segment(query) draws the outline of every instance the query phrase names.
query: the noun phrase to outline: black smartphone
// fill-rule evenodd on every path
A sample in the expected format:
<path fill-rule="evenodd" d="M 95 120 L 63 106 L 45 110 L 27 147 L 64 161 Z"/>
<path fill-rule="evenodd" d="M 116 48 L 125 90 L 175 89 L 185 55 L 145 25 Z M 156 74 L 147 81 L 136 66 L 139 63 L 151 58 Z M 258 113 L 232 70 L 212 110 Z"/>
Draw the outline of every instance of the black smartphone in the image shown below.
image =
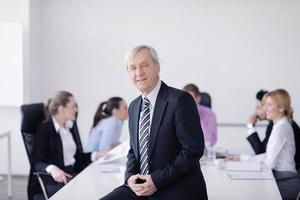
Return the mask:
<path fill-rule="evenodd" d="M 137 178 L 139 179 L 136 179 L 135 183 L 137 184 L 141 184 L 146 182 L 146 180 L 144 179 Z"/>

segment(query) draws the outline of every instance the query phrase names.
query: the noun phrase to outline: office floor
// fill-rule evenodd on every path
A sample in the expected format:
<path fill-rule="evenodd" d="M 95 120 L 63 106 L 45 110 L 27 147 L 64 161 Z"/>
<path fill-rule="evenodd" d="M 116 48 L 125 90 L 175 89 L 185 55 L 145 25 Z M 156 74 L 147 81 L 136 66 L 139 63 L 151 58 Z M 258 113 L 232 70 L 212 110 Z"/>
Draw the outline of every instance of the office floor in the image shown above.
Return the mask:
<path fill-rule="evenodd" d="M 26 176 L 12 176 L 12 196 L 11 200 L 27 200 L 27 191 L 26 193 L 27 181 L 28 177 Z M 6 176 L 2 181 L 0 177 L 0 200 L 7 200 L 9 199 L 7 195 L 7 181 Z M 3 176 L 0 175 L 2 178 Z"/>

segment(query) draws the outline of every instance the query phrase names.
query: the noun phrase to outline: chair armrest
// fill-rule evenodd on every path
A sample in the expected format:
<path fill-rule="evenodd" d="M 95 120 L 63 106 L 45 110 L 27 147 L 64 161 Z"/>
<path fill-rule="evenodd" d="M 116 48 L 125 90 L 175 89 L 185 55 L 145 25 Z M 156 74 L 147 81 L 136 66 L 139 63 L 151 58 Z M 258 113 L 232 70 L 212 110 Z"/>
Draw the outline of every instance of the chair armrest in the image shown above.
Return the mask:
<path fill-rule="evenodd" d="M 298 174 L 294 173 L 296 174 L 292 174 L 280 176 L 277 175 L 275 178 L 277 182 L 288 180 L 293 179 L 300 179 L 300 175 L 297 173 Z"/>
<path fill-rule="evenodd" d="M 47 172 L 33 172 L 33 175 L 37 176 L 39 182 L 42 189 L 42 190 L 45 200 L 48 200 L 48 197 L 45 186 L 41 177 L 42 176 L 51 176 L 51 174 Z"/>
<path fill-rule="evenodd" d="M 40 175 L 51 176 L 51 174 L 47 172 L 33 172 L 33 175 L 40 176 Z"/>

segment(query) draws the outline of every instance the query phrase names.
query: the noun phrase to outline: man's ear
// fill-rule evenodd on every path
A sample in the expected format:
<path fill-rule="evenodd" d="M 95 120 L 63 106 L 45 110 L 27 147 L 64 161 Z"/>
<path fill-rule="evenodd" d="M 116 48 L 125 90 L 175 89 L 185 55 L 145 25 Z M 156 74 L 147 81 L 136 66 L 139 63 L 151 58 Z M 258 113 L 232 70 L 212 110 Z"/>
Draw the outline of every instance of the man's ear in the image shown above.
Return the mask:
<path fill-rule="evenodd" d="M 201 96 L 199 94 L 197 101 L 200 105 L 201 102 Z"/>
<path fill-rule="evenodd" d="M 160 64 L 155 64 L 155 68 L 158 74 L 159 72 L 160 74 Z"/>
<path fill-rule="evenodd" d="M 201 96 L 196 96 L 195 99 L 198 105 L 199 103 L 200 105 L 201 100 Z"/>

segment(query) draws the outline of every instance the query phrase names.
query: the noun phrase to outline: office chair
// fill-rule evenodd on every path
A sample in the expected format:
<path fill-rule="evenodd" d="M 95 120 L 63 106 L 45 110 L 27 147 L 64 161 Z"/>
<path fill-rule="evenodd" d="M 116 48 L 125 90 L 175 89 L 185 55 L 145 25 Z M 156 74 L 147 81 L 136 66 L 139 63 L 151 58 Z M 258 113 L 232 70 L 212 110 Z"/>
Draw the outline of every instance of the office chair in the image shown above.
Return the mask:
<path fill-rule="evenodd" d="M 46 190 L 41 177 L 44 176 L 48 176 L 51 174 L 44 172 L 38 172 L 34 171 L 33 160 L 33 150 L 34 138 L 36 131 L 38 127 L 45 119 L 44 104 L 42 103 L 37 103 L 33 104 L 22 105 L 21 108 L 22 119 L 21 122 L 21 132 L 24 144 L 29 161 L 30 165 L 30 170 L 27 188 L 28 199 L 31 200 L 36 198 L 40 199 L 44 197 L 47 200 L 48 198 Z"/>
<path fill-rule="evenodd" d="M 294 131 L 294 135 L 295 143 L 296 150 L 294 158 L 296 166 L 296 169 L 300 175 L 300 129 L 297 123 L 293 120 L 292 122 L 292 126 Z"/>
<path fill-rule="evenodd" d="M 206 92 L 200 92 L 201 100 L 200 105 L 207 106 L 205 107 L 211 108 L 211 99 L 210 95 Z"/>

